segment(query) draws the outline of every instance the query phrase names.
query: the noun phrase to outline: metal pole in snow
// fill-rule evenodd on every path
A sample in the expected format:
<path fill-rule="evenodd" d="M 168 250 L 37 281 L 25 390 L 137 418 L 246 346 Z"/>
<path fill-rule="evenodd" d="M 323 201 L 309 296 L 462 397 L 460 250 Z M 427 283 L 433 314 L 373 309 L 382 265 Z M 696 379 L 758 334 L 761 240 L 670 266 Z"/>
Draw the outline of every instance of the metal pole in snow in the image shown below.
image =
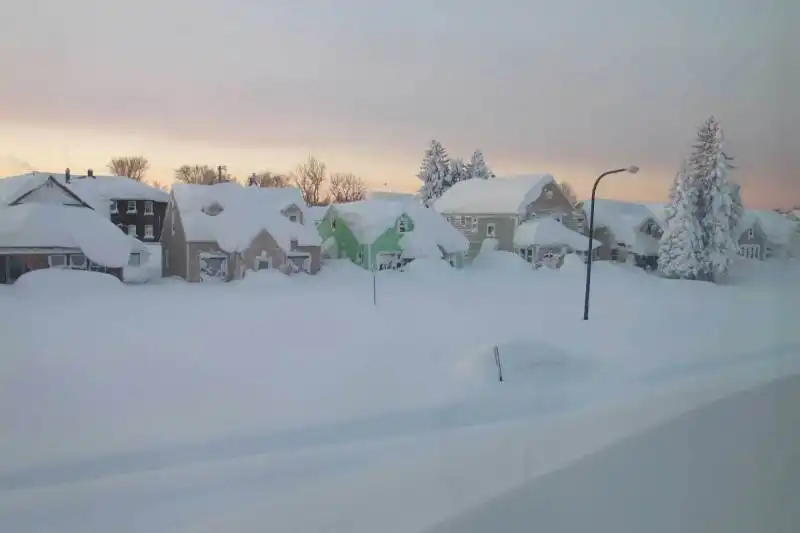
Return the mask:
<path fill-rule="evenodd" d="M 500 358 L 499 350 L 499 346 L 495 344 L 494 349 L 494 355 L 496 363 L 498 370 L 498 377 L 500 382 L 503 382 L 502 368 Z"/>
<path fill-rule="evenodd" d="M 373 288 L 373 303 L 376 307 L 377 303 L 376 286 L 376 281 L 374 260 L 372 252 L 372 247 L 369 243 L 368 249 L 370 269 L 372 274 Z"/>

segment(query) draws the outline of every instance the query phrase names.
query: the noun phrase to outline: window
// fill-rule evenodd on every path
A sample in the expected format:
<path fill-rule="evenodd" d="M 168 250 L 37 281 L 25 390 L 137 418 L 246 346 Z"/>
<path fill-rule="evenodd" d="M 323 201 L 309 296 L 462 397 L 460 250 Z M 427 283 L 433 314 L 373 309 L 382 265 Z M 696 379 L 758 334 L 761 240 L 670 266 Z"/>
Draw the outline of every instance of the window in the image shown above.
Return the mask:
<path fill-rule="evenodd" d="M 87 264 L 87 260 L 84 254 L 74 254 L 69 257 L 70 263 L 70 268 L 86 268 Z"/>
<path fill-rule="evenodd" d="M 153 201 L 145 201 L 144 206 L 144 214 L 147 215 L 153 215 L 154 213 L 154 205 Z M 130 207 L 130 202 L 129 205 Z"/>
<path fill-rule="evenodd" d="M 747 234 L 748 241 L 754 239 L 755 235 L 754 234 L 754 230 L 753 228 L 749 228 Z"/>
<path fill-rule="evenodd" d="M 487 223 L 486 228 L 486 235 L 487 237 L 494 238 L 496 233 L 496 228 L 495 223 Z"/>
<path fill-rule="evenodd" d="M 137 236 L 137 229 L 136 225 L 128 225 L 127 230 L 128 235 L 135 237 Z"/>
<path fill-rule="evenodd" d="M 126 213 L 130 214 L 134 214 L 137 213 L 137 209 L 136 202 L 135 200 L 131 200 L 127 201 L 127 208 Z"/>
<path fill-rule="evenodd" d="M 405 218 L 401 218 L 400 220 L 399 218 L 397 225 L 397 229 L 398 233 L 406 233 L 408 230 L 408 223 L 406 219 Z"/>
<path fill-rule="evenodd" d="M 60 254 L 58 255 L 50 255 L 48 258 L 48 263 L 49 267 L 67 267 L 67 256 Z"/>
<path fill-rule="evenodd" d="M 175 222 L 174 213 L 172 213 L 171 216 L 171 232 L 172 236 L 174 236 L 176 231 L 175 226 Z"/>
<path fill-rule="evenodd" d="M 167 249 L 166 248 L 163 252 L 165 267 L 168 268 L 169 268 L 169 250 Z"/>
<path fill-rule="evenodd" d="M 270 263 L 269 259 L 257 259 L 256 265 L 256 269 L 260 271 L 261 270 L 268 270 L 270 267 Z"/>
<path fill-rule="evenodd" d="M 118 205 L 116 200 L 111 200 L 110 203 L 110 214 L 118 214 Z"/>
<path fill-rule="evenodd" d="M 141 254 L 137 252 L 135 252 L 130 254 L 128 264 L 131 266 L 139 266 L 141 263 Z"/>
<path fill-rule="evenodd" d="M 336 228 L 336 222 L 335 218 L 331 218 L 331 229 L 335 230 Z"/>
<path fill-rule="evenodd" d="M 297 222 L 297 215 L 295 214 L 290 214 L 289 217 L 288 217 L 291 222 Z"/>
<path fill-rule="evenodd" d="M 457 222 L 459 225 L 463 225 L 465 222 L 465 217 L 463 216 L 460 216 L 456 217 Z"/>
<path fill-rule="evenodd" d="M 154 226 L 152 225 L 145 225 L 145 232 L 144 237 L 148 239 L 150 239 L 154 238 Z"/>
<path fill-rule="evenodd" d="M 554 220 L 561 223 L 563 219 L 563 218 L 562 214 L 554 214 L 553 217 Z"/>
<path fill-rule="evenodd" d="M 614 261 L 618 261 L 620 256 L 618 248 L 612 248 L 611 253 L 611 260 Z"/>
<path fill-rule="evenodd" d="M 477 233 L 478 229 L 478 218 L 476 217 L 472 217 L 471 220 L 471 232 L 473 233 Z"/>
<path fill-rule="evenodd" d="M 553 190 L 551 189 L 547 189 L 545 192 L 545 198 L 549 200 L 553 199 Z"/>

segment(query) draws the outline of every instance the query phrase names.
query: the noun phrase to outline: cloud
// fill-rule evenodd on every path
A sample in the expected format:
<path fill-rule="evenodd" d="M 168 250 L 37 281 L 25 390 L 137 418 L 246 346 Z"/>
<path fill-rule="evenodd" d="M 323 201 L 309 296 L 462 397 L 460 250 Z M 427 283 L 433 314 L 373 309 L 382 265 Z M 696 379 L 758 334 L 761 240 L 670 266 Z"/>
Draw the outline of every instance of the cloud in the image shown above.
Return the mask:
<path fill-rule="evenodd" d="M 721 119 L 744 180 L 765 180 L 774 188 L 796 186 L 800 157 L 795 147 L 800 120 L 797 41 L 787 23 L 800 9 L 788 1 L 767 10 L 761 3 L 743 0 L 674 1 L 644 0 L 485 1 L 469 0 L 382 2 L 355 0 L 237 1 L 223 4 L 212 0 L 160 2 L 149 0 L 123 4 L 90 0 L 41 0 L 33 4 L 15 3 L 6 7 L 8 31 L 0 32 L 0 48 L 16 52 L 0 56 L 0 120 L 125 127 L 245 146 L 336 146 L 345 149 L 408 155 L 421 152 L 430 138 L 437 137 L 459 154 L 481 146 L 492 161 L 538 162 L 599 168 L 634 162 L 663 176 L 672 173 L 691 146 L 695 127 L 712 112 Z"/>

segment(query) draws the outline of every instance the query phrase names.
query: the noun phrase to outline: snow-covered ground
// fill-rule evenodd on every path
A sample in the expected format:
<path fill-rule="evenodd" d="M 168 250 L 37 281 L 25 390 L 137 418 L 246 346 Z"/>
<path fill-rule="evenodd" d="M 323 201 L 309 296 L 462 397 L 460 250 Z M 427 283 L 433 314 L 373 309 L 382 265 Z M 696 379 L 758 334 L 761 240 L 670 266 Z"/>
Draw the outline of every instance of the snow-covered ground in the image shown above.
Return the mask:
<path fill-rule="evenodd" d="M 462 272 L 421 261 L 406 272 L 379 272 L 375 281 L 377 305 L 373 305 L 373 277 L 349 263 L 331 262 L 315 277 L 262 273 L 225 285 L 190 284 L 168 279 L 135 287 L 84 272 L 50 272 L 0 288 L 1 341 L 0 376 L 0 531 L 367 531 L 382 523 L 381 531 L 421 531 L 579 457 L 716 398 L 771 379 L 800 372 L 800 333 L 796 321 L 800 291 L 800 265 L 793 263 L 752 263 L 740 268 L 729 286 L 662 280 L 629 267 L 598 263 L 593 272 L 591 320 L 582 322 L 583 270 L 571 261 L 559 271 L 526 269 L 515 256 L 499 252 Z M 498 383 L 493 348 L 498 345 L 505 381 Z"/>

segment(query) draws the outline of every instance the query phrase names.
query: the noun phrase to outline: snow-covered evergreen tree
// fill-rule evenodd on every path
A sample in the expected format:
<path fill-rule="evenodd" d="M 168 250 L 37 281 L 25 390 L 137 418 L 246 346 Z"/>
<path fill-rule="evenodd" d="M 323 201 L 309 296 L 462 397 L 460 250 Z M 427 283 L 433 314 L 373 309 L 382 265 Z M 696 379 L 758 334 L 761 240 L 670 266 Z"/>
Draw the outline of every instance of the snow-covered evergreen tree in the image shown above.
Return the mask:
<path fill-rule="evenodd" d="M 464 180 L 469 179 L 468 168 L 467 166 L 461 158 L 455 158 L 450 160 L 450 172 L 449 170 L 450 184 L 451 186 L 459 182 Z"/>
<path fill-rule="evenodd" d="M 738 245 L 734 235 L 734 226 L 738 224 L 734 195 L 734 189 L 728 179 L 728 173 L 730 158 L 724 153 L 724 134 L 717 120 L 712 116 L 699 127 L 697 134 L 697 140 L 689 160 L 689 181 L 696 197 L 696 218 L 701 230 L 702 251 L 700 258 L 699 279 L 714 281 L 724 276 L 735 258 Z"/>
<path fill-rule="evenodd" d="M 450 162 L 446 151 L 442 144 L 435 140 L 433 140 L 423 159 L 418 177 L 422 181 L 422 185 L 419 191 L 421 198 L 426 205 L 430 205 L 446 191 L 452 184 L 450 176 Z"/>
<path fill-rule="evenodd" d="M 659 248 L 658 259 L 659 270 L 665 277 L 687 279 L 696 279 L 700 271 L 700 263 L 702 252 L 702 240 L 701 229 L 695 215 L 696 207 L 696 195 L 689 174 L 689 165 L 685 162 L 681 170 L 676 176 L 670 191 L 669 200 L 665 210 L 664 229 Z"/>
<path fill-rule="evenodd" d="M 495 177 L 492 171 L 490 170 L 485 161 L 484 156 L 481 150 L 475 150 L 471 157 L 470 161 L 466 166 L 466 168 L 468 179 L 491 179 Z"/>

